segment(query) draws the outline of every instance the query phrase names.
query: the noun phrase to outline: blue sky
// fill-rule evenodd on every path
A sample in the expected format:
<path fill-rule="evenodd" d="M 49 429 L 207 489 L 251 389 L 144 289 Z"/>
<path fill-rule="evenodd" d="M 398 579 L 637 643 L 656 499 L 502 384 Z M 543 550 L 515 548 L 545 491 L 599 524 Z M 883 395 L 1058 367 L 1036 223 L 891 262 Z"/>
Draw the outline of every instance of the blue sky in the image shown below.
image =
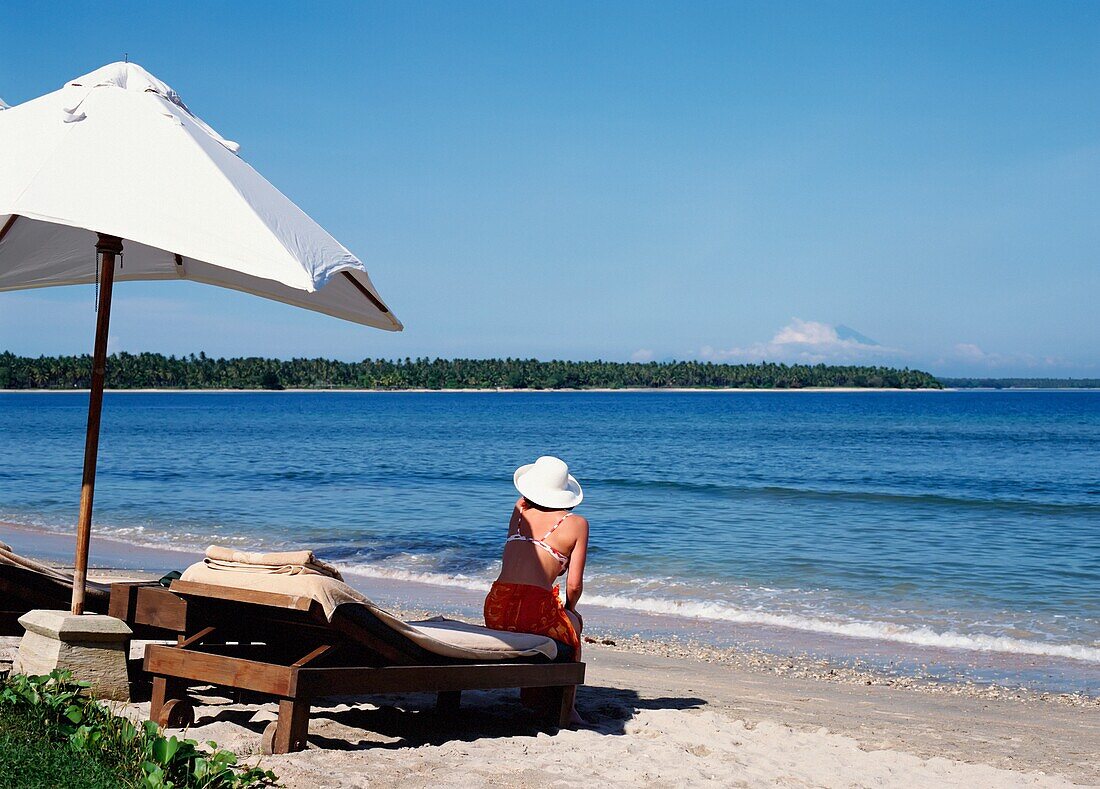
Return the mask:
<path fill-rule="evenodd" d="M 408 329 L 397 336 L 205 286 L 176 283 L 123 283 L 115 294 L 113 349 L 288 356 L 514 356 L 554 358 L 878 361 L 920 366 L 940 374 L 1100 376 L 1100 5 L 1093 3 L 396 3 L 16 4 L 0 20 L 0 97 L 15 105 L 126 54 L 175 88 L 196 114 L 243 147 L 240 154 L 366 262 L 373 279 Z M 94 317 L 90 287 L 0 294 L 0 347 L 30 354 L 89 351 Z"/>

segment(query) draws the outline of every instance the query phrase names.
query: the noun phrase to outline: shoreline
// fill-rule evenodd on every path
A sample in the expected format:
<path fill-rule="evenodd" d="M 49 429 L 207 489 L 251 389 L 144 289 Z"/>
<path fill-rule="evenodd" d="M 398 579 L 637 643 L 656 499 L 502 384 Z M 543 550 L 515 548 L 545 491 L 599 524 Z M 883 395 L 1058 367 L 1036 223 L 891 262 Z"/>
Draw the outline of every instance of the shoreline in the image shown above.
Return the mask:
<path fill-rule="evenodd" d="M 578 709 L 590 723 L 586 728 L 549 734 L 537 728 L 514 691 L 467 691 L 462 694 L 462 715 L 442 720 L 433 714 L 434 694 L 408 694 L 319 700 L 313 707 L 306 750 L 283 756 L 260 756 L 261 732 L 276 713 L 273 703 L 237 703 L 196 690 L 197 725 L 171 733 L 230 748 L 245 762 L 273 770 L 289 789 L 373 786 L 426 788 L 488 786 L 516 789 L 555 785 L 826 786 L 1044 788 L 1100 785 L 1100 698 L 893 675 L 867 666 L 847 666 L 791 651 L 785 654 L 743 646 L 722 648 L 686 639 L 662 639 L 604 626 L 604 611 L 592 605 L 583 637 L 586 679 L 577 696 Z M 347 580 L 403 619 L 439 614 L 477 622 L 478 592 L 348 574 Z M 140 546 L 96 535 L 90 577 L 106 581 L 156 576 L 200 557 L 194 552 Z M 56 565 L 72 564 L 72 536 L 0 524 L 0 538 Z M 136 720 L 148 719 L 148 702 L 121 705 L 118 710 Z M 18 638 L 0 638 L 0 661 L 14 658 Z M 144 642 L 134 642 L 131 657 L 143 655 Z"/>
<path fill-rule="evenodd" d="M 680 614 L 658 614 L 591 603 L 585 605 L 587 642 L 634 653 L 698 660 L 781 677 L 788 676 L 839 684 L 885 686 L 927 694 L 1052 702 L 1059 705 L 1100 709 L 1100 687 L 1094 682 L 1083 689 L 1033 687 L 1023 681 L 1004 681 L 1004 675 L 1040 676 L 1058 666 L 1096 677 L 1100 670 L 1086 661 L 1020 654 L 984 654 L 976 650 L 920 647 L 886 641 L 836 636 L 789 627 L 710 621 Z M 373 574 L 352 568 L 341 570 L 347 582 L 405 620 L 440 615 L 480 624 L 483 589 Z M 89 574 L 118 577 L 141 572 L 152 578 L 201 560 L 201 552 L 184 546 L 151 546 L 130 542 L 113 535 L 93 535 Z M 60 568 L 72 567 L 73 541 L 71 535 L 0 521 L 0 540 L 11 543 L 15 551 Z"/>
<path fill-rule="evenodd" d="M 643 387 L 623 387 L 619 388 L 597 387 L 545 389 L 493 387 L 442 388 L 438 389 L 415 388 L 395 389 L 346 388 L 317 388 L 248 389 L 216 388 L 191 389 L 175 388 L 145 388 L 105 389 L 105 393 L 157 394 L 164 393 L 195 394 L 264 394 L 295 393 L 364 393 L 393 394 L 410 393 L 414 394 L 433 393 L 552 393 L 556 392 L 579 393 L 613 393 L 622 392 L 645 393 L 754 393 L 793 393 L 797 392 L 820 393 L 911 392 L 939 392 L 968 390 L 926 387 L 915 389 L 876 387 L 813 387 L 791 388 Z M 89 389 L 0 389 L 0 394 L 57 394 L 88 393 Z"/>
<path fill-rule="evenodd" d="M 313 707 L 307 749 L 284 756 L 260 756 L 260 734 L 276 712 L 273 703 L 237 703 L 196 690 L 197 726 L 173 733 L 230 748 L 246 762 L 274 770 L 286 787 L 509 787 L 513 789 L 593 782 L 609 786 L 662 785 L 824 786 L 1067 787 L 1073 785 L 1100 786 L 1100 699 L 1071 702 L 1044 694 L 899 681 L 870 672 L 850 672 L 787 658 L 634 638 L 618 640 L 591 635 L 585 638 L 586 684 L 578 689 L 577 704 L 589 727 L 550 734 L 539 731 L 513 691 L 463 692 L 463 714 L 450 720 L 433 716 L 431 693 L 321 699 Z M 136 577 L 138 570 L 100 568 L 90 574 L 105 581 Z M 150 564 L 166 557 L 155 549 L 142 549 L 129 557 L 132 564 Z M 396 613 L 410 619 L 439 609 L 409 608 L 378 598 Z M 120 705 L 120 711 L 138 721 L 148 717 L 148 702 Z M 18 645 L 18 638 L 0 638 L 0 659 L 11 659 Z M 142 655 L 145 642 L 136 642 L 131 657 Z M 410 589 L 411 601 L 423 600 L 419 590 Z"/>
<path fill-rule="evenodd" d="M 347 388 L 318 388 L 246 389 L 218 388 L 191 389 L 175 388 L 146 388 L 104 389 L 109 394 L 289 394 L 312 393 L 339 394 L 432 394 L 436 393 L 505 394 L 588 393 L 600 394 L 613 393 L 701 393 L 724 394 L 767 393 L 771 394 L 794 393 L 968 393 L 1014 392 L 1025 393 L 1049 392 L 1053 393 L 1100 392 L 1100 387 L 945 387 L 937 388 L 841 387 L 765 388 L 669 387 L 622 387 L 618 388 L 598 387 L 546 389 L 492 387 L 431 389 L 421 388 L 395 389 Z M 88 394 L 88 389 L 0 389 L 0 394 Z"/>

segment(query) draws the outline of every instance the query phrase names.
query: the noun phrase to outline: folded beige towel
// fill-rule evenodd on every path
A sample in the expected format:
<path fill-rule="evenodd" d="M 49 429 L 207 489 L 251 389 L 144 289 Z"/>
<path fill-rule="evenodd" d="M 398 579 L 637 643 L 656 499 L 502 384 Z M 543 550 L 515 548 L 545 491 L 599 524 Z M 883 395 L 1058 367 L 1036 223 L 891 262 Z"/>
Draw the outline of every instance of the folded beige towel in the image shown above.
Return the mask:
<path fill-rule="evenodd" d="M 222 546 L 210 545 L 206 550 L 206 557 L 217 560 L 249 564 L 275 565 L 292 564 L 307 564 L 316 561 L 312 550 L 305 550 L 263 553 L 242 551 Z"/>
<path fill-rule="evenodd" d="M 220 546 L 211 545 L 207 548 L 204 563 L 214 569 L 237 572 L 263 573 L 289 575 L 308 574 L 318 574 L 342 580 L 342 576 L 336 568 L 316 558 L 312 551 L 308 550 L 266 553 L 246 552 Z"/>
<path fill-rule="evenodd" d="M 303 565 L 284 565 L 274 570 L 268 569 L 263 565 L 234 564 L 208 559 L 192 565 L 182 573 L 182 580 L 186 581 L 271 592 L 294 596 L 305 596 L 317 600 L 323 607 L 327 616 L 331 618 L 337 606 L 346 602 L 363 602 L 367 599 L 339 579 L 308 569 Z"/>

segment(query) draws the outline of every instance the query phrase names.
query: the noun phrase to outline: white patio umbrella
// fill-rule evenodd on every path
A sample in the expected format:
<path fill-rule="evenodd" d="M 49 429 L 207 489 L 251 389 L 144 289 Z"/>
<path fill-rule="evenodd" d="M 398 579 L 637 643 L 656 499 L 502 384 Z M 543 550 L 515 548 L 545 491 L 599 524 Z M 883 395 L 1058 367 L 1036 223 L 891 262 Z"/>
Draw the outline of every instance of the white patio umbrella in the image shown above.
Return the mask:
<path fill-rule="evenodd" d="M 75 565 L 72 613 L 82 614 L 113 282 L 135 280 L 190 280 L 242 291 L 385 330 L 400 331 L 403 327 L 379 297 L 362 263 L 237 155 L 238 145 L 221 137 L 188 109 L 171 88 L 134 63 L 119 62 L 71 81 L 59 90 L 0 111 L 0 291 L 99 282 L 99 296 Z"/>

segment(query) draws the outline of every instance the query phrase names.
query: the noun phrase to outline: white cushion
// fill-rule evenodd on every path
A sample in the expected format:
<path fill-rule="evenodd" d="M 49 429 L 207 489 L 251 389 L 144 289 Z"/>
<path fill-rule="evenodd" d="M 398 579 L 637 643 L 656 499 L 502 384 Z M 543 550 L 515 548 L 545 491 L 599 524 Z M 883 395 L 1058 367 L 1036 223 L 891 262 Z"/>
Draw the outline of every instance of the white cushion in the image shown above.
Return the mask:
<path fill-rule="evenodd" d="M 426 620 L 407 622 L 409 626 L 430 639 L 460 649 L 488 653 L 507 653 L 510 657 L 518 653 L 530 654 L 536 652 L 543 654 L 550 659 L 555 659 L 557 652 L 556 643 L 551 639 L 542 635 L 496 630 L 439 616 Z"/>

